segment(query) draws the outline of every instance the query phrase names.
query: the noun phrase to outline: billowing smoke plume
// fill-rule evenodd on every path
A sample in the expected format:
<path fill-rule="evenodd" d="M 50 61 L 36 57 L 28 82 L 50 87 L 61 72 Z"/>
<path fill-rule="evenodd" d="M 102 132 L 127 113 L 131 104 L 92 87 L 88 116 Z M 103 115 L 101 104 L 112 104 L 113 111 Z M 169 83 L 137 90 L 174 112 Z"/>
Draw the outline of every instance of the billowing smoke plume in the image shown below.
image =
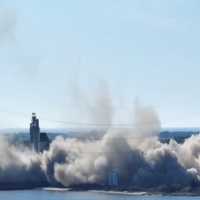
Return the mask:
<path fill-rule="evenodd" d="M 199 166 L 194 154 L 197 152 L 192 152 L 193 145 L 192 145 L 190 140 L 195 140 L 200 138 L 199 135 L 188 140 L 183 144 L 178 144 L 172 140 L 169 144 L 162 144 L 155 138 L 143 139 L 143 140 L 132 137 L 130 133 L 128 134 L 121 132 L 108 132 L 101 140 L 95 141 L 87 141 L 83 142 L 76 139 L 69 139 L 57 138 L 52 144 L 49 151 L 42 155 L 49 161 L 45 163 L 47 169 L 49 168 L 48 164 L 54 162 L 54 167 L 53 174 L 56 181 L 67 187 L 74 185 L 85 184 L 95 184 L 104 185 L 108 184 L 108 178 L 114 169 L 117 171 L 119 178 L 119 184 L 125 187 L 132 188 L 138 188 L 142 189 L 147 188 L 163 188 L 174 187 L 177 189 L 183 188 L 187 186 L 191 186 L 194 182 L 198 182 Z M 188 160 L 186 160 L 185 151 L 189 154 Z M 192 146 L 187 149 L 188 145 Z"/>
<path fill-rule="evenodd" d="M 142 106 L 140 102 L 138 101 L 135 102 L 134 113 L 134 134 L 137 134 L 138 137 L 145 137 L 149 136 L 158 135 L 159 132 L 161 127 L 159 118 L 156 112 L 152 107 L 148 106 Z"/>
<path fill-rule="evenodd" d="M 186 140 L 183 144 L 179 144 L 172 140 L 168 144 L 164 144 L 159 141 L 157 135 L 160 130 L 160 125 L 158 117 L 155 111 L 149 107 L 140 106 L 136 106 L 134 127 L 131 129 L 125 129 L 109 128 L 106 133 L 99 139 L 93 139 L 83 140 L 75 138 L 65 139 L 61 137 L 57 137 L 51 144 L 49 150 L 39 154 L 34 153 L 23 147 L 17 147 L 10 144 L 2 138 L 0 140 L 0 187 L 4 185 L 21 184 L 25 184 L 30 183 L 35 186 L 50 185 L 61 185 L 67 187 L 71 187 L 87 185 L 97 185 L 101 187 L 105 187 L 110 184 L 109 179 L 113 172 L 117 175 L 118 179 L 117 184 L 119 188 L 134 190 L 172 191 L 183 190 L 186 188 L 189 190 L 200 187 L 200 135 L 193 136 Z"/>
<path fill-rule="evenodd" d="M 103 127 L 108 127 L 112 124 L 113 116 L 113 108 L 111 94 L 109 88 L 105 82 L 103 85 L 104 86 L 99 86 L 99 88 L 94 100 L 90 105 L 88 108 L 90 116 L 91 121 L 94 123 L 101 124 L 105 126 Z"/>
<path fill-rule="evenodd" d="M 46 178 L 40 166 L 41 165 L 39 157 L 40 156 L 36 154 L 23 147 L 16 148 L 14 145 L 9 144 L 5 137 L 1 137 L 0 140 L 0 158 L 1 156 L 0 163 L 0 189 L 12 189 L 24 187 L 24 183 L 26 183 L 26 187 L 31 187 L 31 185 L 42 185 L 45 181 L 46 183 Z"/>
<path fill-rule="evenodd" d="M 6 41 L 11 40 L 15 40 L 15 36 L 16 20 L 16 12 L 14 10 L 10 9 L 5 9 L 1 8 L 0 11 L 0 44 L 1 44 Z"/>
<path fill-rule="evenodd" d="M 75 83 L 73 83 L 72 89 L 73 87 L 72 94 L 69 96 L 72 98 L 71 101 L 72 106 L 70 107 L 75 108 L 72 112 L 77 111 L 76 113 L 78 116 L 79 120 L 75 119 L 75 121 L 80 121 L 85 123 L 91 125 L 90 128 L 96 127 L 106 129 L 110 127 L 113 121 L 113 116 L 114 112 L 111 92 L 106 82 L 101 82 L 97 88 L 92 92 L 87 92 L 80 88 L 80 86 Z"/>

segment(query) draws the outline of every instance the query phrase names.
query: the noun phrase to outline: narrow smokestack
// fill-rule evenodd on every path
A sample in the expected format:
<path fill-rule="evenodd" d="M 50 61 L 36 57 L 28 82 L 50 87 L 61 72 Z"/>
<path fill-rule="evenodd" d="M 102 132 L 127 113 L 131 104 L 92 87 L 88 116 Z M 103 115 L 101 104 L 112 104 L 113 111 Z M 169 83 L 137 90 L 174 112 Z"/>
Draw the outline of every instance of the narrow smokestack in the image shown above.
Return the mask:
<path fill-rule="evenodd" d="M 30 136 L 32 148 L 35 152 L 39 152 L 40 150 L 40 134 L 39 119 L 37 118 L 35 113 L 32 113 L 32 120 L 30 124 Z"/>

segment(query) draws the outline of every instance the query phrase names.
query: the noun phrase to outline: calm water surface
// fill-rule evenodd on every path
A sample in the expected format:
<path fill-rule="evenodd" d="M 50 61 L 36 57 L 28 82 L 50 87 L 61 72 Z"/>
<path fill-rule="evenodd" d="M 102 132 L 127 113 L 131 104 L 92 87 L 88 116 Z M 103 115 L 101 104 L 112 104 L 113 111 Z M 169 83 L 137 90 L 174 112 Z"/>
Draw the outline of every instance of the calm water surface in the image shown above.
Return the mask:
<path fill-rule="evenodd" d="M 188 200 L 199 199 L 199 197 L 192 197 L 185 196 L 187 197 L 181 196 L 163 196 L 159 195 L 155 196 L 156 195 L 148 196 L 139 196 L 114 194 L 110 194 L 93 192 L 77 192 L 59 191 L 55 191 L 35 190 L 25 190 L 23 191 L 0 191 L 0 200 L 162 200 L 184 200 Z"/>

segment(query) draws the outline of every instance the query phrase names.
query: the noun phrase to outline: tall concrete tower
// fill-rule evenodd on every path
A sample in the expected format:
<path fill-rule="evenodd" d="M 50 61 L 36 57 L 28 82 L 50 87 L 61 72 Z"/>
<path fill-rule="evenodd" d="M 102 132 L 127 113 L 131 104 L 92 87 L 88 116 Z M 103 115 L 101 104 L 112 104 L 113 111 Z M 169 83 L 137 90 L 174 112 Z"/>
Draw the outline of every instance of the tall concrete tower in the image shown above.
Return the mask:
<path fill-rule="evenodd" d="M 30 136 L 32 147 L 32 148 L 35 152 L 39 152 L 40 150 L 40 134 L 39 119 L 37 118 L 35 113 L 32 113 L 32 120 L 30 124 Z"/>

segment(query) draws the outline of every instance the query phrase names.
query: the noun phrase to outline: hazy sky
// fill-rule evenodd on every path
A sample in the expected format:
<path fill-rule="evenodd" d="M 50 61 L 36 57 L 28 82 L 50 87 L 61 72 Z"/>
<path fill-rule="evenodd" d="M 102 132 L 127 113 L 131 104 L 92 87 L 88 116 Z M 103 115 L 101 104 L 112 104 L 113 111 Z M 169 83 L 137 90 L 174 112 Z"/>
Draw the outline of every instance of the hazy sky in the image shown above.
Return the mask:
<path fill-rule="evenodd" d="M 200 11 L 200 0 L 194 0 L 97 0 L 60 0 L 56 1 L 50 0 L 0 0 L 0 67 L 1 71 L 0 80 L 1 91 L 0 96 L 0 127 L 27 127 L 31 112 L 37 112 L 40 117 L 57 120 L 74 121 L 84 121 L 83 116 L 78 116 L 76 101 L 71 102 L 70 98 L 77 85 L 88 91 L 91 96 L 95 87 L 103 80 L 109 85 L 119 117 L 126 119 L 135 97 L 139 98 L 144 104 L 151 105 L 158 111 L 163 126 L 173 126 L 177 127 L 200 126 L 200 94 L 199 90 L 200 82 Z M 60 127 L 64 124 L 52 123 L 44 120 L 41 122 L 43 127 Z"/>

